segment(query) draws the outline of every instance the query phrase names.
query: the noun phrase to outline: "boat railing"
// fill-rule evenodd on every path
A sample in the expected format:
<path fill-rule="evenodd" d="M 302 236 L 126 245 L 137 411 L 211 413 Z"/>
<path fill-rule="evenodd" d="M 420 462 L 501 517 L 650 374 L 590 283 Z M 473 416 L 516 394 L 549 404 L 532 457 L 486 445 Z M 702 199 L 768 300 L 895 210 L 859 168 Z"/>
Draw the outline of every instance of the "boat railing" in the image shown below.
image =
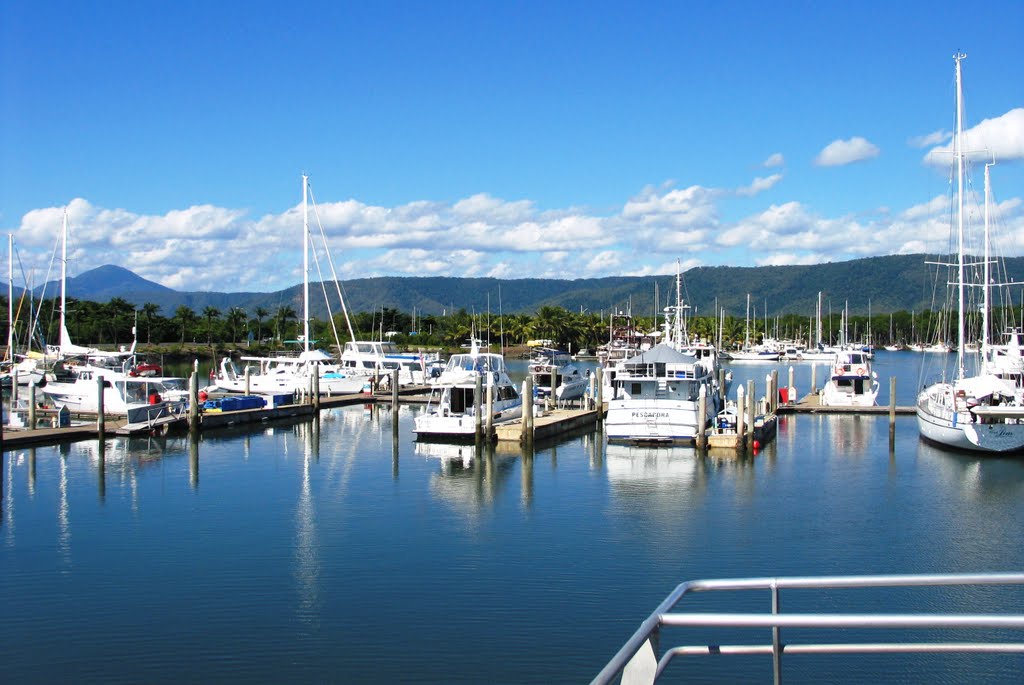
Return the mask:
<path fill-rule="evenodd" d="M 902 588 L 956 586 L 1024 586 L 1024 572 L 986 574 L 883 575 L 871 576 L 777 577 L 734 579 L 695 580 L 681 583 L 643 623 L 593 681 L 592 685 L 610 683 L 620 676 L 622 685 L 637 685 L 656 682 L 675 657 L 699 655 L 772 655 L 774 683 L 782 683 L 782 655 L 914 653 L 988 653 L 1003 654 L 1024 653 L 1024 642 L 965 641 L 783 643 L 781 630 L 791 628 L 841 631 L 851 629 L 924 630 L 978 629 L 1024 631 L 1024 613 L 965 614 L 957 613 L 781 613 L 780 591 L 797 589 L 827 591 L 857 588 Z M 765 644 L 726 645 L 722 644 L 679 646 L 666 649 L 660 657 L 657 653 L 665 627 L 721 629 L 726 628 L 771 628 L 771 641 Z M 697 592 L 747 591 L 766 590 L 770 598 L 770 613 L 715 613 L 671 612 L 684 597 Z"/>

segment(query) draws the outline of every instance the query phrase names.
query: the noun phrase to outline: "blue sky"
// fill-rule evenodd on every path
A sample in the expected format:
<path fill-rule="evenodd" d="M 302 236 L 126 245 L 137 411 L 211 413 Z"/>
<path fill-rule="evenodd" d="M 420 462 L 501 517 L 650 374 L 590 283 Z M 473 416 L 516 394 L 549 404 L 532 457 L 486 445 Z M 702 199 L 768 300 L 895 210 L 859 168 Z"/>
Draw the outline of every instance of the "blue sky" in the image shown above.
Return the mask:
<path fill-rule="evenodd" d="M 953 53 L 963 50 L 968 142 L 994 151 L 994 195 L 1009 254 L 1024 254 L 1024 126 L 1024 2 L 988 2 L 965 8 L 948 2 L 782 3 L 431 2 L 43 3 L 0 1 L 0 227 L 15 237 L 17 254 L 30 284 L 46 278 L 65 205 L 70 213 L 71 275 L 111 262 L 180 290 L 271 291 L 301 282 L 301 174 L 308 173 L 330 253 L 341 278 L 387 275 L 577 277 L 674 273 L 676 260 L 686 266 L 820 263 L 872 255 L 942 250 L 948 240 L 948 164 L 933 164 L 953 128 Z"/>

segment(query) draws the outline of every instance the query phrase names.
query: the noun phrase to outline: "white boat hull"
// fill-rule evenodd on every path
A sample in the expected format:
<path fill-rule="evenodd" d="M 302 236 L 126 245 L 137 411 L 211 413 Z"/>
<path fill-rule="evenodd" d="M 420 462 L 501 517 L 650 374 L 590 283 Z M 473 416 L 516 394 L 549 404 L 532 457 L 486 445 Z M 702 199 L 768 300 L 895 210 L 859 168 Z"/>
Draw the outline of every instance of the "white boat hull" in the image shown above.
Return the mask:
<path fill-rule="evenodd" d="M 1024 423 L 979 423 L 969 410 L 955 411 L 929 397 L 927 390 L 919 396 L 917 406 L 917 415 L 920 434 L 930 441 L 958 449 L 998 453 L 1016 452 L 1024 450 Z"/>
<path fill-rule="evenodd" d="M 437 411 L 417 417 L 415 421 L 414 433 L 421 436 L 448 437 L 474 437 L 476 429 L 476 416 L 473 412 L 455 413 Z M 498 423 L 522 418 L 522 402 L 517 400 L 513 403 L 500 404 L 493 407 L 492 423 Z M 482 425 L 486 427 L 486 415 L 482 420 Z"/>
<path fill-rule="evenodd" d="M 689 442 L 694 440 L 699 430 L 703 430 L 716 413 L 712 402 L 707 402 L 708 407 L 702 421 L 698 416 L 698 403 L 691 401 L 648 399 L 619 399 L 610 402 L 605 420 L 606 435 L 610 441 L 651 442 Z"/>

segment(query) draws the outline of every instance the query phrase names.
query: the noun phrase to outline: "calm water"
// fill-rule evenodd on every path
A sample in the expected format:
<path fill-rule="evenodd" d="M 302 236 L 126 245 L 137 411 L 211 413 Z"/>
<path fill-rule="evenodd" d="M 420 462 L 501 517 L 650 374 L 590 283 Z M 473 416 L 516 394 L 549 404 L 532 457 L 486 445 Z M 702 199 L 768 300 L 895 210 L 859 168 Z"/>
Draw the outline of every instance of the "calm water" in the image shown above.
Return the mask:
<path fill-rule="evenodd" d="M 1024 571 L 1024 461 L 950 453 L 919 442 L 914 417 L 898 418 L 895 448 L 890 453 L 887 418 L 792 416 L 782 420 L 778 439 L 753 458 L 697 457 L 691 449 L 615 447 L 590 432 L 537 448 L 532 456 L 504 446 L 474 459 L 473 449 L 417 444 L 410 431 L 420 407 L 403 406 L 395 424 L 390 410 L 357 406 L 323 412 L 319 422 L 285 423 L 186 438 L 109 440 L 102 452 L 95 443 L 4 452 L 0 529 L 0 655 L 4 682 L 262 682 L 540 683 L 589 681 L 657 604 L 683 579 L 767 575 Z M 826 658 L 790 656 L 784 666 L 787 682 L 1015 682 L 1024 670 L 1021 656 L 871 657 Z M 913 611 L 1024 611 L 1021 592 L 947 589 L 909 594 Z M 670 669 L 688 682 L 765 682 L 771 678 L 770 659 L 760 657 L 695 658 Z M 889 610 L 901 594 L 859 591 L 815 597 L 782 595 L 787 609 Z M 875 364 L 887 399 L 888 375 L 897 375 L 898 404 L 911 404 L 918 381 L 917 355 L 879 354 Z M 719 600 L 718 609 L 766 610 L 768 596 Z M 738 382 L 757 377 L 760 390 L 768 367 L 733 367 Z M 807 365 L 794 365 L 797 386 L 804 395 L 811 376 Z M 741 643 L 768 642 L 768 634 L 723 637 Z M 686 607 L 704 609 L 713 600 L 703 595 Z M 687 643 L 716 641 L 704 634 Z"/>

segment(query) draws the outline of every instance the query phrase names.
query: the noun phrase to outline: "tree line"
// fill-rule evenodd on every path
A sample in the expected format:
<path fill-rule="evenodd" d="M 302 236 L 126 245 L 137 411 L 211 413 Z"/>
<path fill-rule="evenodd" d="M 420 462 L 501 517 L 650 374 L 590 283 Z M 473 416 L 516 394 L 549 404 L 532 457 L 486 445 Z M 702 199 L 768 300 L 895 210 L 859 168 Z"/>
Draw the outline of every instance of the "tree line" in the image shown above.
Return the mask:
<path fill-rule="evenodd" d="M 198 312 L 185 305 L 177 307 L 172 316 L 164 316 L 157 305 L 145 302 L 140 308 L 120 297 L 103 303 L 68 298 L 66 318 L 69 333 L 75 344 L 116 348 L 137 339 L 140 344 L 167 344 L 252 345 L 281 349 L 303 331 L 301 315 L 291 305 L 283 305 L 272 311 L 258 306 L 249 311 L 234 307 L 224 311 L 208 305 Z M 550 340 L 561 348 L 593 350 L 609 340 L 609 319 L 594 312 L 572 312 L 561 307 L 543 306 L 531 315 L 520 313 L 498 315 L 460 310 L 442 315 L 412 315 L 391 308 L 352 314 L 352 326 L 358 339 L 390 339 L 403 346 L 456 349 L 474 336 L 492 345 L 517 346 L 534 339 Z M 881 345 L 954 340 L 956 321 L 940 312 L 924 311 L 916 312 L 901 311 L 864 316 L 850 316 L 845 325 L 848 340 L 870 342 Z M 753 344 L 767 337 L 814 343 L 817 324 L 811 317 L 790 314 L 748 322 L 742 317 L 693 316 L 686 322 L 690 335 L 715 343 L 720 341 L 725 349 L 739 347 L 748 337 Z M 15 350 L 36 349 L 59 342 L 59 299 L 38 302 L 30 313 L 25 301 L 15 301 Z M 335 344 L 334 329 L 342 344 L 351 338 L 342 314 L 336 314 L 333 321 L 312 318 L 309 331 L 320 347 L 331 349 Z M 823 317 L 822 328 L 824 343 L 838 342 L 843 326 L 842 314 L 836 313 Z M 996 309 L 993 315 L 993 330 L 997 331 L 1016 322 L 1013 309 Z M 651 316 L 633 317 L 637 331 L 654 331 L 664 322 Z M 979 317 L 974 313 L 967 322 L 976 339 L 980 330 Z"/>

